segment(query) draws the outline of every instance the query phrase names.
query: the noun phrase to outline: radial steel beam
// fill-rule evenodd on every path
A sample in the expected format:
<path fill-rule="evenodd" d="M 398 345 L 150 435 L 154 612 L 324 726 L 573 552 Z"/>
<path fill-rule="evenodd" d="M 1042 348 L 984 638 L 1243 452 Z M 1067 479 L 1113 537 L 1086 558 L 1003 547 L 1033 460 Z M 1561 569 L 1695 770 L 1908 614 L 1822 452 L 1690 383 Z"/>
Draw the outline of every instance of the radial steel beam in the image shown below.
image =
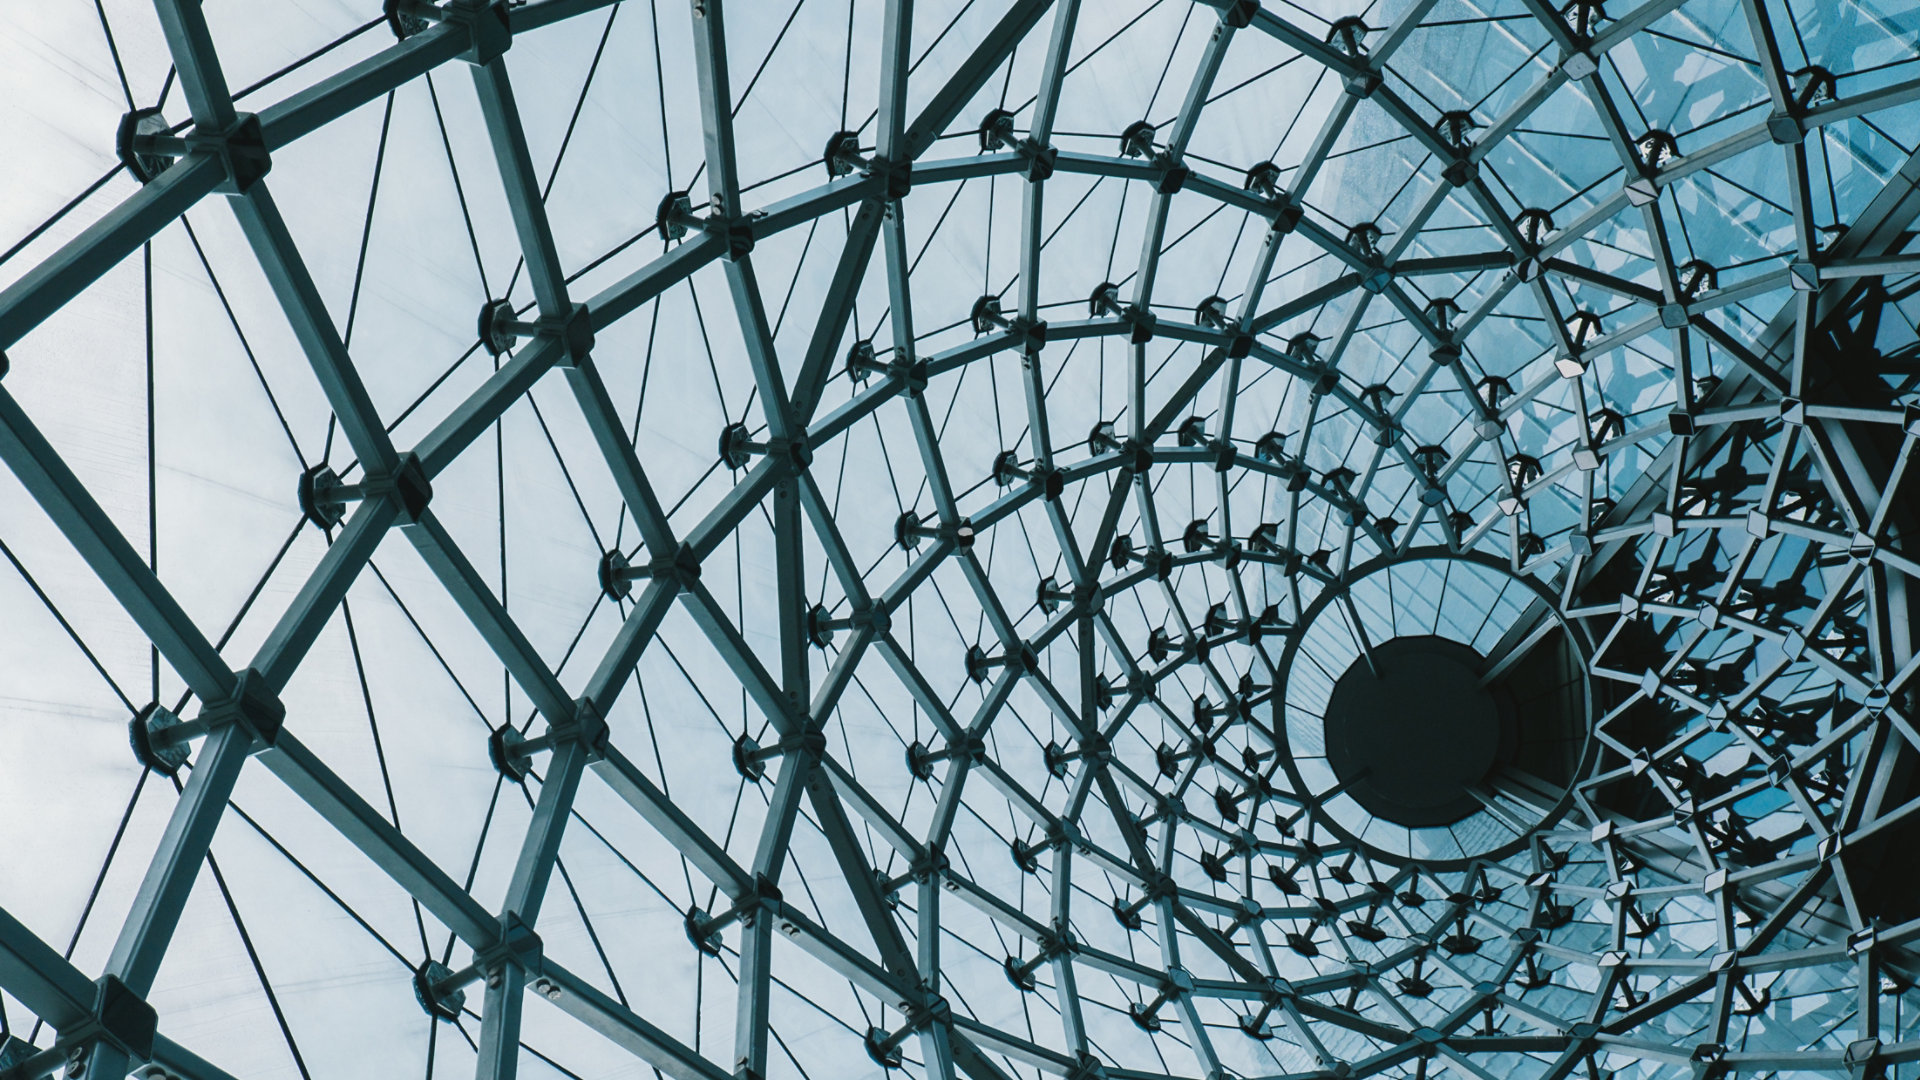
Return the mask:
<path fill-rule="evenodd" d="M 367 473 L 378 475 L 392 473 L 398 459 L 394 448 L 282 216 L 264 181 L 259 181 L 244 194 L 232 197 L 233 209 L 341 425 L 341 429 Z"/>
<path fill-rule="evenodd" d="M 235 682 L 233 673 L 75 475 L 46 440 L 9 392 L 0 386 L 0 456 L 167 661 L 202 701 L 219 701 L 229 697 Z"/>
<path fill-rule="evenodd" d="M 285 146 L 377 100 L 457 58 L 471 43 L 463 28 L 452 22 L 440 22 L 258 111 L 263 137 L 270 150 Z"/>
<path fill-rule="evenodd" d="M 590 358 L 580 358 L 566 365 L 563 371 L 580 409 L 650 554 L 658 558 L 672 553 L 677 547 L 665 509 L 639 460 L 632 441 L 626 432 L 604 383 Z"/>
<path fill-rule="evenodd" d="M 260 753 L 260 761 L 336 830 L 466 944 L 479 951 L 496 944 L 500 923 L 393 825 L 289 731 L 282 730 L 271 748 Z"/>
<path fill-rule="evenodd" d="M 736 900 L 750 892 L 754 885 L 753 874 L 740 865 L 696 824 L 657 786 L 615 748 L 609 747 L 592 764 L 595 773 L 678 851 L 726 895 Z"/>
<path fill-rule="evenodd" d="M 509 885 L 502 915 L 502 925 L 513 919 L 527 926 L 535 925 L 558 858 L 559 847 L 574 804 L 590 750 L 574 738 L 554 749 Z M 497 960 L 484 973 L 485 992 L 476 1076 L 483 1080 L 510 1080 L 517 1075 L 525 982 L 531 973 L 516 956 Z"/>
<path fill-rule="evenodd" d="M 207 132 L 223 132 L 230 128 L 236 119 L 232 98 L 199 0 L 156 0 L 154 6 L 180 83 L 197 127 Z"/>
<path fill-rule="evenodd" d="M 734 1039 L 735 1075 L 741 1080 L 767 1076 L 771 1030 L 771 1008 L 774 914 L 771 905 L 779 902 L 761 895 L 761 908 L 742 922 L 737 978 L 736 1018 Z M 777 886 L 791 850 L 791 837 L 800 815 L 800 805 L 818 755 L 810 749 L 786 756 L 763 822 L 753 863 L 756 883 L 763 882 Z"/>
<path fill-rule="evenodd" d="M 574 702 L 535 648 L 506 611 L 482 577 L 430 510 L 404 528 L 419 554 L 537 708 L 551 720 L 568 721 L 574 716 Z"/>
<path fill-rule="evenodd" d="M 742 255 L 725 262 L 724 267 L 747 357 L 760 397 L 769 436 L 774 440 L 790 440 L 802 434 L 795 420 L 756 273 L 750 256 Z"/>
<path fill-rule="evenodd" d="M 690 276 L 697 270 L 723 255 L 726 250 L 725 241 L 703 231 L 593 296 L 587 304 L 595 329 L 603 329 Z"/>
<path fill-rule="evenodd" d="M 153 982 L 243 766 L 254 747 L 253 735 L 237 723 L 227 723 L 207 736 L 165 830 L 106 965 L 108 972 L 119 977 L 135 994 L 145 997 L 152 988 Z"/>
<path fill-rule="evenodd" d="M 927 151 L 992 75 L 1006 60 L 1052 5 L 1053 0 L 1016 0 L 1002 17 L 981 37 L 980 41 L 943 85 L 933 95 L 905 132 L 902 142 L 906 157 L 916 159 Z"/>
<path fill-rule="evenodd" d="M 524 1005 L 524 985 L 529 973 L 513 962 L 505 962 L 495 971 L 488 974 L 483 981 L 482 1025 L 478 1041 L 476 1076 L 482 1080 L 512 1080 L 516 1077 L 520 1046 L 519 1041 Z"/>
<path fill-rule="evenodd" d="M 599 715 L 609 716 L 614 701 L 634 674 L 641 655 L 654 636 L 678 593 L 678 582 L 656 577 L 651 581 L 621 626 L 589 681 L 583 699 L 592 703 Z"/>
<path fill-rule="evenodd" d="M 224 168 L 212 153 L 189 154 L 94 222 L 0 293 L 0 349 L 11 347 L 191 208 L 225 179 Z"/>
<path fill-rule="evenodd" d="M 876 134 L 876 155 L 889 162 L 898 162 L 909 148 L 905 145 L 908 78 L 912 64 L 913 0 L 887 0 L 883 10 L 880 38 L 880 78 Z"/>
<path fill-rule="evenodd" d="M 415 452 L 425 476 L 430 480 L 452 465 L 459 456 L 509 409 L 523 399 L 543 376 L 564 357 L 564 349 L 555 337 L 543 336 L 517 351 L 476 390 L 456 407 L 416 445 Z"/>
<path fill-rule="evenodd" d="M 694 54 L 699 93 L 710 212 L 724 220 L 730 220 L 743 212 L 739 202 L 740 187 L 733 133 L 734 103 L 730 85 L 725 24 L 725 4 L 718 0 L 700 0 L 692 4 L 694 31 Z"/>
<path fill-rule="evenodd" d="M 57 1030 L 65 1030 L 78 1026 L 90 1017 L 95 991 L 93 982 L 4 909 L 0 909 L 0 987 Z"/>
<path fill-rule="evenodd" d="M 715 649 L 740 681 L 748 696 L 768 720 L 783 736 L 797 733 L 807 725 L 807 718 L 793 709 L 779 680 L 767 670 L 713 594 L 696 579 L 683 585 L 681 596 L 689 613 L 705 633 Z"/>
<path fill-rule="evenodd" d="M 862 202 L 850 225 L 841 256 L 824 296 L 814 332 L 794 382 L 792 407 L 796 423 L 804 426 L 810 422 L 840 354 L 839 346 L 852 316 L 861 281 L 866 275 L 884 216 L 883 201 L 870 198 Z"/>
<path fill-rule="evenodd" d="M 893 912 L 880 893 L 874 868 L 854 833 L 837 789 L 837 783 L 852 783 L 851 776 L 822 767 L 814 769 L 808 783 L 809 801 L 814 808 L 816 821 L 825 837 L 885 968 L 892 974 L 910 980 L 922 977 L 925 973 L 917 971 L 914 951 L 909 946 Z"/>
<path fill-rule="evenodd" d="M 259 671 L 268 687 L 277 693 L 285 687 L 400 513 L 393 498 L 378 497 L 361 502 L 257 651 L 252 667 Z"/>
<path fill-rule="evenodd" d="M 558 747 L 553 754 L 508 889 L 504 912 L 517 916 L 529 925 L 535 924 L 556 864 L 559 848 L 591 750 L 575 739 Z"/>
<path fill-rule="evenodd" d="M 100 987 L 3 909 L 0 909 L 0 988 L 65 1037 L 100 1021 L 95 1012 Z M 162 1034 L 153 1033 L 150 1054 L 145 1058 L 183 1080 L 234 1080 L 230 1075 L 199 1058 Z M 108 1046 L 104 1052 L 97 1049 L 87 1063 L 89 1067 L 108 1070 L 145 1063 Z M 123 1012 L 122 1019 L 134 1019 Z"/>
<path fill-rule="evenodd" d="M 471 67 L 472 77 L 527 268 L 527 275 L 543 317 L 558 319 L 571 314 L 565 278 L 544 206 L 544 193 L 532 163 L 524 129 L 504 60 L 498 57 Z"/>
<path fill-rule="evenodd" d="M 1035 147 L 1049 147 L 1079 9 L 1079 0 L 1059 0 L 1055 8 L 1050 40 L 1027 136 Z M 1030 180 L 1023 190 L 1022 244 L 1019 283 L 1020 290 L 1019 311 L 1022 318 L 1032 320 L 1038 317 L 1041 249 L 1044 243 L 1043 234 L 1045 181 Z M 1036 455 L 1045 460 L 1052 450 L 1035 432 Z"/>
<path fill-rule="evenodd" d="M 588 1027 L 675 1080 L 741 1080 L 736 1074 L 727 1072 L 565 969 L 548 962 L 533 986 L 544 998 Z"/>

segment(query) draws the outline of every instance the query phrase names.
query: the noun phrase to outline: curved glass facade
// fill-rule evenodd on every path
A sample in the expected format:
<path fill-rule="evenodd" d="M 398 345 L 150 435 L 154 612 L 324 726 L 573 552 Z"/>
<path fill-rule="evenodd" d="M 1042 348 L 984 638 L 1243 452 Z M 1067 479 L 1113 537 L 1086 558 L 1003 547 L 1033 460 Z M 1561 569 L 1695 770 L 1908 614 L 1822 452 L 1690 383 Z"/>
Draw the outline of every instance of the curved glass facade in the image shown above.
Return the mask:
<path fill-rule="evenodd" d="M 1011 0 L 402 0 L 269 5 L 213 0 L 102 0 L 0 10 L 0 61 L 15 119 L 0 261 L 0 1077 L 738 1077 L 1652 1077 L 1920 1075 L 1920 765 L 1908 463 L 1920 438 L 1920 8 L 1894 0 L 1417 0 L 1413 3 Z"/>

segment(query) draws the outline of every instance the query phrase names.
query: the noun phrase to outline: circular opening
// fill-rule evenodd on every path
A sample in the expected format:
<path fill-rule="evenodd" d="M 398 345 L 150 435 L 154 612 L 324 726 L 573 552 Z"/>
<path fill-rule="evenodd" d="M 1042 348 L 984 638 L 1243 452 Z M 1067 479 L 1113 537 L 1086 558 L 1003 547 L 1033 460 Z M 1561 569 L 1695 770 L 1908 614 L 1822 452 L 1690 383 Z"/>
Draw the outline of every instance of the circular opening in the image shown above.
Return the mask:
<path fill-rule="evenodd" d="M 1408 827 L 1445 826 L 1465 818 L 1482 808 L 1474 793 L 1505 758 L 1511 758 L 1515 742 L 1513 706 L 1505 694 L 1482 677 L 1486 659 L 1475 649 L 1440 636 L 1400 637 L 1374 647 L 1351 664 L 1336 684 L 1323 718 L 1327 761 L 1352 798 L 1375 816 Z"/>
<path fill-rule="evenodd" d="M 1304 612 L 1302 632 L 1288 643 L 1274 700 L 1284 766 L 1309 802 L 1314 820 L 1378 859 L 1437 868 L 1511 851 L 1560 814 L 1588 756 L 1590 697 L 1584 648 L 1544 587 L 1490 559 L 1431 549 L 1367 564 L 1327 590 Z"/>

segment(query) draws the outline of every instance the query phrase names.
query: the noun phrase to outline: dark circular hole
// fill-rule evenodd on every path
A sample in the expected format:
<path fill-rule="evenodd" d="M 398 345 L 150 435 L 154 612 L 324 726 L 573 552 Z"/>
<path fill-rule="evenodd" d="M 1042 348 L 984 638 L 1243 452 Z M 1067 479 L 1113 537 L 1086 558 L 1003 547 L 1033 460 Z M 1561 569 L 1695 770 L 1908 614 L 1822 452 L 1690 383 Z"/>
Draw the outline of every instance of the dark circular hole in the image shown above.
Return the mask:
<path fill-rule="evenodd" d="M 1356 660 L 1336 683 L 1323 720 L 1328 762 L 1353 799 L 1374 816 L 1411 828 L 1445 826 L 1471 815 L 1482 805 L 1470 792 L 1513 754 L 1514 708 L 1497 685 L 1480 686 L 1484 658 L 1469 646 L 1435 636 L 1409 636 L 1386 641 Z"/>

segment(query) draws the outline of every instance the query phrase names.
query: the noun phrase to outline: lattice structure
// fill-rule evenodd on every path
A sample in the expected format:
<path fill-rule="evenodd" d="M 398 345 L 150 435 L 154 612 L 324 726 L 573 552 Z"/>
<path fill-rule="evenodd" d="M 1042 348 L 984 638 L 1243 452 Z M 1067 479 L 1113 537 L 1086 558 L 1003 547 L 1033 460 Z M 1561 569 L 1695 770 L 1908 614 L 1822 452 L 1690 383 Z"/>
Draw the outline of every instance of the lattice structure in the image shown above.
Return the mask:
<path fill-rule="evenodd" d="M 0 654 L 0 1078 L 315 1076 L 1030 1077 L 1904 1077 L 1920 1066 L 1920 766 L 1908 464 L 1920 439 L 1920 9 L 1890 0 L 1268 2 L 389 0 L 382 12 L 203 0 L 104 1 L 0 11 L 20 122 L 0 274 L 0 550 L 8 560 Z"/>

